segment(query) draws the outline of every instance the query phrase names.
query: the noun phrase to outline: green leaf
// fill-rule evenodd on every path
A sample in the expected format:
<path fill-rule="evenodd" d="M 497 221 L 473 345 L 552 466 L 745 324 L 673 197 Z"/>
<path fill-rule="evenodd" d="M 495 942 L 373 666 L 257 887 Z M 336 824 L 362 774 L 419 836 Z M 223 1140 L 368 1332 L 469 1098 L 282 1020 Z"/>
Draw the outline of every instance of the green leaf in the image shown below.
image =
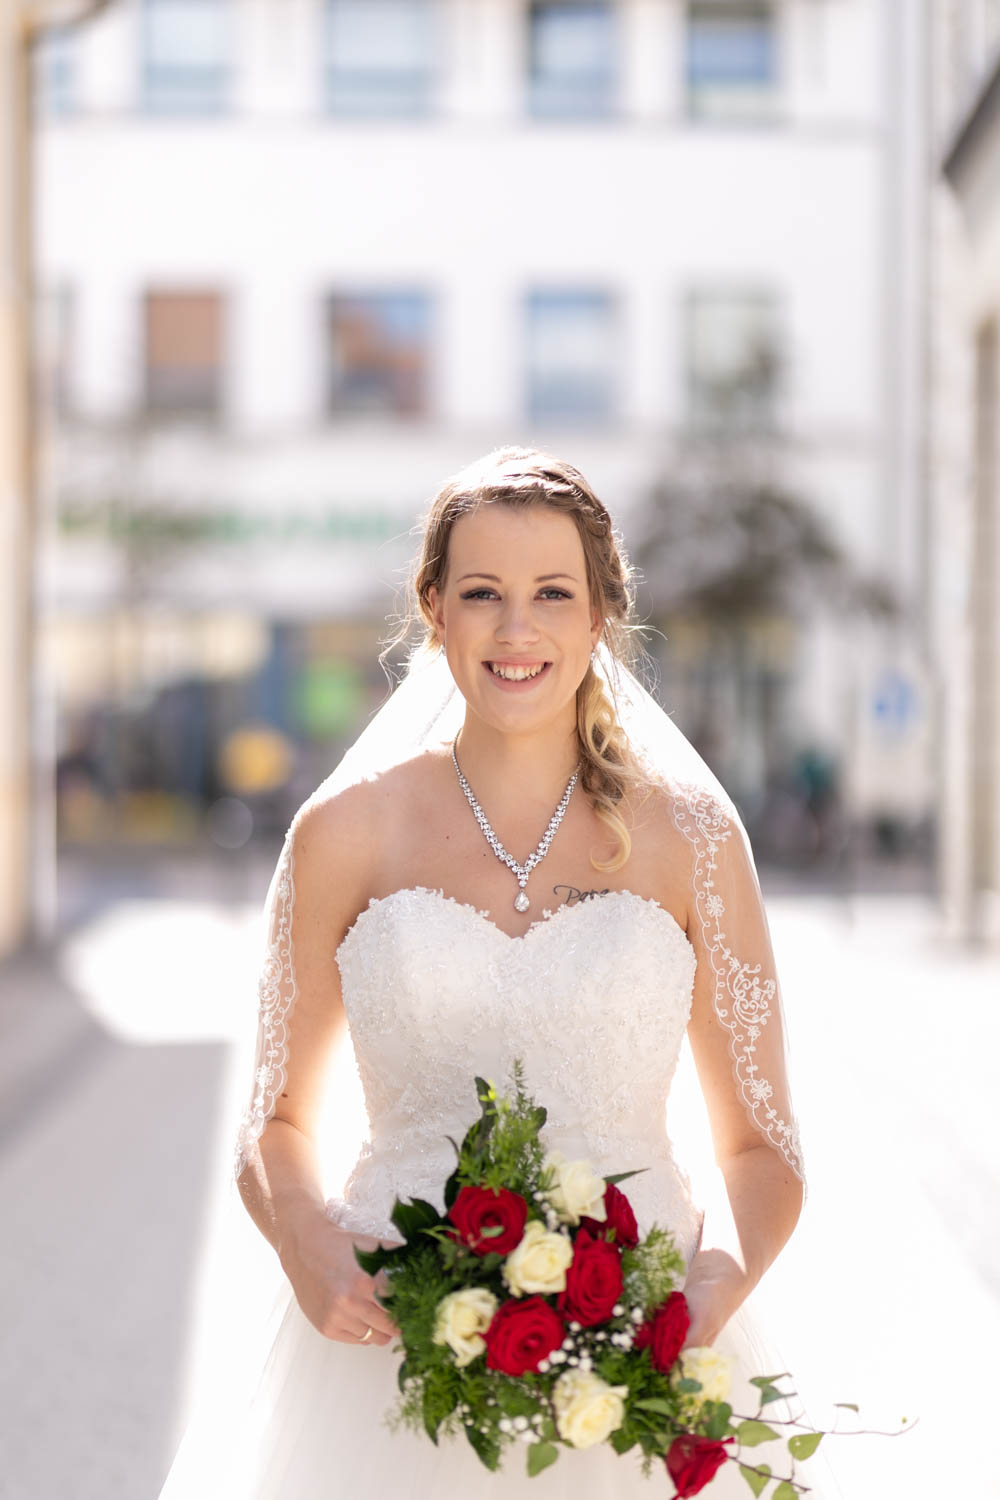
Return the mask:
<path fill-rule="evenodd" d="M 771 1479 L 771 1471 L 769 1466 L 765 1464 L 759 1466 L 761 1473 L 740 1464 L 739 1470 L 755 1496 L 759 1496 Z"/>
<path fill-rule="evenodd" d="M 397 1199 L 390 1215 L 391 1220 L 407 1241 L 413 1238 L 421 1229 L 441 1223 L 441 1216 L 433 1205 L 420 1198 L 407 1202 Z"/>
<path fill-rule="evenodd" d="M 633 1408 L 649 1410 L 671 1417 L 675 1414 L 674 1407 L 663 1398 L 647 1398 L 630 1403 Z"/>
<path fill-rule="evenodd" d="M 793 1485 L 787 1481 L 783 1481 L 776 1487 L 770 1500 L 799 1500 L 799 1493 Z"/>
<path fill-rule="evenodd" d="M 404 1358 L 398 1369 L 397 1376 L 397 1382 L 398 1388 L 401 1393 L 404 1391 L 404 1387 L 407 1376 L 407 1363 Z"/>
<path fill-rule="evenodd" d="M 766 1405 L 776 1400 L 781 1400 L 786 1399 L 797 1394 L 796 1392 L 785 1392 L 773 1387 L 762 1391 L 760 1401 L 762 1406 Z"/>
<path fill-rule="evenodd" d="M 554 1443 L 542 1441 L 529 1445 L 527 1453 L 527 1472 L 529 1477 L 533 1477 L 547 1467 L 554 1463 L 558 1457 L 558 1449 Z"/>
<path fill-rule="evenodd" d="M 749 1383 L 759 1387 L 764 1387 L 769 1386 L 778 1380 L 784 1378 L 790 1374 L 790 1372 L 782 1372 L 781 1374 L 751 1377 Z"/>
<path fill-rule="evenodd" d="M 722 1402 L 706 1403 L 707 1417 L 705 1424 L 705 1435 L 712 1439 L 717 1441 L 724 1437 L 729 1430 L 732 1409 L 729 1404 Z"/>
<path fill-rule="evenodd" d="M 495 1441 L 483 1433 L 477 1428 L 470 1426 L 465 1426 L 464 1430 L 467 1438 L 480 1460 L 488 1470 L 495 1471 L 499 1465 L 499 1452 Z"/>
<path fill-rule="evenodd" d="M 609 1440 L 612 1447 L 619 1455 L 629 1451 L 635 1444 L 637 1440 L 635 1436 L 630 1436 L 624 1428 L 618 1428 L 611 1433 Z"/>
<path fill-rule="evenodd" d="M 755 1420 L 744 1420 L 736 1427 L 736 1434 L 739 1442 L 749 1447 L 753 1447 L 767 1441 L 776 1439 L 780 1436 L 773 1428 L 762 1422 Z"/>
<path fill-rule="evenodd" d="M 607 1183 L 616 1185 L 621 1182 L 650 1169 L 647 1167 L 614 1174 L 606 1175 L 603 1180 Z"/>
<path fill-rule="evenodd" d="M 857 1413 L 859 1412 L 859 1407 L 857 1404 L 848 1402 L 838 1402 L 833 1404 L 838 1407 L 849 1409 Z"/>
<path fill-rule="evenodd" d="M 702 1389 L 702 1383 L 690 1377 L 682 1377 L 676 1381 L 676 1389 L 681 1392 L 687 1394 L 692 1394 L 696 1393 Z"/>
<path fill-rule="evenodd" d="M 815 1451 L 819 1445 L 823 1435 L 820 1431 L 793 1435 L 788 1440 L 788 1448 L 793 1458 L 800 1460 L 808 1459 Z"/>

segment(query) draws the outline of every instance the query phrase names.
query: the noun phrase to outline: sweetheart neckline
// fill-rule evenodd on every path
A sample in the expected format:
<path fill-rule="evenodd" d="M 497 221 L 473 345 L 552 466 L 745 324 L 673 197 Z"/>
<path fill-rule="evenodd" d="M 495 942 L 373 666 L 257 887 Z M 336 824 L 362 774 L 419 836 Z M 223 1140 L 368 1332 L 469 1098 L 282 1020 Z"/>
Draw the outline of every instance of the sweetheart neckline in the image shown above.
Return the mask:
<path fill-rule="evenodd" d="M 543 910 L 543 917 L 531 922 L 523 934 L 515 935 L 506 932 L 487 916 L 486 910 L 452 896 L 446 896 L 442 888 L 417 885 L 409 887 L 401 887 L 383 896 L 371 897 L 366 907 L 361 910 L 344 934 L 335 952 L 335 960 L 339 960 L 341 952 L 364 918 L 403 895 L 428 895 L 479 919 L 487 927 L 511 945 L 524 944 L 538 930 L 551 927 L 560 913 L 584 908 L 591 900 L 606 901 L 608 897 L 625 897 L 661 914 L 671 928 L 694 953 L 690 938 L 670 911 L 653 897 L 646 897 L 627 889 L 609 891 L 598 897 L 588 898 L 572 903 L 564 902 L 550 910 Z"/>

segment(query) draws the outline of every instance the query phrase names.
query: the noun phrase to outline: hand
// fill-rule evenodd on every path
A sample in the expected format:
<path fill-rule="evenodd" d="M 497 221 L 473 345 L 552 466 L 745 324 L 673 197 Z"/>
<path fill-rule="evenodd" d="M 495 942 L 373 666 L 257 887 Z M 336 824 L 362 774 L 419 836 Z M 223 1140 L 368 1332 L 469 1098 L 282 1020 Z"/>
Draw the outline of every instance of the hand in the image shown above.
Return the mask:
<path fill-rule="evenodd" d="M 369 1235 L 352 1234 L 322 1215 L 298 1231 L 281 1253 L 281 1263 L 303 1312 L 320 1333 L 335 1341 L 357 1344 L 370 1326 L 373 1331 L 366 1343 L 386 1345 L 401 1331 L 377 1299 L 375 1293 L 386 1295 L 389 1283 L 384 1268 L 373 1278 L 361 1268 L 354 1255 L 354 1246 L 367 1251 L 392 1244 Z"/>
<path fill-rule="evenodd" d="M 746 1278 L 734 1259 L 722 1250 L 698 1251 L 690 1264 L 682 1291 L 688 1303 L 691 1321 L 683 1348 L 710 1346 L 747 1295 Z"/>

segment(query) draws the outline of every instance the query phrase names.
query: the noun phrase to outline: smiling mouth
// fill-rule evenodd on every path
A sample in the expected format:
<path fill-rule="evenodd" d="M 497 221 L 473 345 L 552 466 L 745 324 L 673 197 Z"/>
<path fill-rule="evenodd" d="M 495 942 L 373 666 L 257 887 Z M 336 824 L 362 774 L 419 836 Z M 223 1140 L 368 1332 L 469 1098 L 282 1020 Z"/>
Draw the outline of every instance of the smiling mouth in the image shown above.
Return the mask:
<path fill-rule="evenodd" d="M 530 680 L 538 676 L 552 664 L 546 661 L 528 664 L 520 664 L 486 661 L 484 664 L 492 675 L 506 681 L 523 681 Z"/>

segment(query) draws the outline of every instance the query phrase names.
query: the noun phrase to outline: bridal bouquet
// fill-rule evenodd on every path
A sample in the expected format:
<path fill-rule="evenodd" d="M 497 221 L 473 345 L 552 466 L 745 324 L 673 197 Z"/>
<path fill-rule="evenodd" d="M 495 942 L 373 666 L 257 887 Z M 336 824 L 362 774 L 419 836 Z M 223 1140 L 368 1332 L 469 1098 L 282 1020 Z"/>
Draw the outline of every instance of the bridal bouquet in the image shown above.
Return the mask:
<path fill-rule="evenodd" d="M 535 1475 L 557 1460 L 560 1445 L 582 1449 L 606 1441 L 621 1455 L 639 1446 L 644 1475 L 662 1461 L 679 1497 L 699 1494 L 726 1461 L 736 1461 L 754 1496 L 776 1481 L 768 1500 L 790 1500 L 807 1487 L 795 1481 L 795 1461 L 809 1458 L 824 1433 L 805 1428 L 786 1439 L 792 1473 L 786 1478 L 746 1458 L 742 1451 L 781 1436 L 761 1415 L 766 1405 L 788 1396 L 776 1386 L 781 1376 L 754 1377 L 760 1403 L 755 1414 L 737 1417 L 729 1403 L 730 1361 L 710 1347 L 682 1349 L 691 1321 L 679 1283 L 686 1267 L 669 1233 L 654 1224 L 642 1239 L 628 1197 L 619 1187 L 634 1171 L 601 1178 L 587 1162 L 545 1150 L 540 1137 L 547 1115 L 524 1091 L 522 1064 L 516 1061 L 513 1096 L 498 1097 L 493 1084 L 475 1079 L 482 1114 L 455 1148 L 458 1161 L 444 1188 L 445 1214 L 423 1199 L 396 1200 L 391 1217 L 405 1244 L 354 1253 L 366 1273 L 386 1269 L 390 1288 L 382 1300 L 400 1329 L 404 1356 L 398 1375 L 400 1398 L 388 1422 L 425 1430 L 432 1441 L 462 1431 L 487 1469 L 496 1470 L 506 1449 L 526 1443 L 527 1474 Z"/>

